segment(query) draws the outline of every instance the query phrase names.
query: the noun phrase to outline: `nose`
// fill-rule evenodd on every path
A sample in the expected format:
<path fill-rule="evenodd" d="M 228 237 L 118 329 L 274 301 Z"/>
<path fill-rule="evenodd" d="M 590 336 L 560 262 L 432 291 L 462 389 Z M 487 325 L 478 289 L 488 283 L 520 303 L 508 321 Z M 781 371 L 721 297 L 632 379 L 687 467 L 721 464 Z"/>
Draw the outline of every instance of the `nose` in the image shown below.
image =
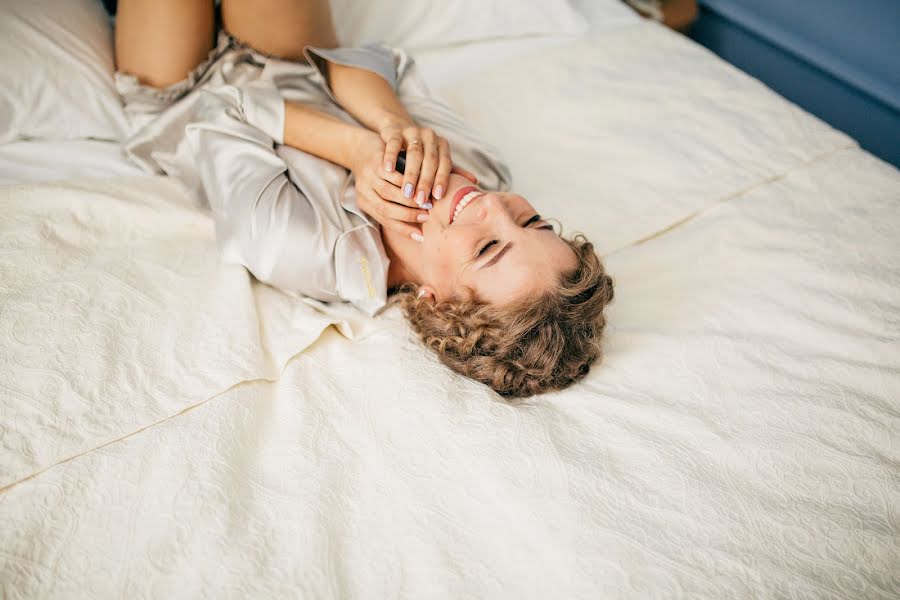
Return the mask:
<path fill-rule="evenodd" d="M 481 205 L 480 209 L 484 212 L 484 217 L 499 223 L 512 222 L 512 216 L 509 211 L 507 206 L 496 193 L 488 192 L 478 200 Z"/>

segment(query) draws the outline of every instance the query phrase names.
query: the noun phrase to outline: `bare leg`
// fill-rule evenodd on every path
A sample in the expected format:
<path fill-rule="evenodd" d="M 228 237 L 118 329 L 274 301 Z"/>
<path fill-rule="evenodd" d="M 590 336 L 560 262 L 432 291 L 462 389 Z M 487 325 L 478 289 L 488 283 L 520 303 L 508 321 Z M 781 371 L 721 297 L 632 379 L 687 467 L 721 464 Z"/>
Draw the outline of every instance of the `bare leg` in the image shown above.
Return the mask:
<path fill-rule="evenodd" d="M 118 70 L 135 75 L 142 83 L 161 88 L 185 79 L 189 72 L 206 58 L 214 43 L 215 29 L 214 0 L 119 0 L 117 5 L 115 40 L 116 66 Z"/>
<path fill-rule="evenodd" d="M 306 61 L 302 51 L 305 45 L 334 48 L 338 45 L 328 0 L 222 0 L 222 20 L 224 29 L 238 40 L 265 54 L 291 60 Z"/>

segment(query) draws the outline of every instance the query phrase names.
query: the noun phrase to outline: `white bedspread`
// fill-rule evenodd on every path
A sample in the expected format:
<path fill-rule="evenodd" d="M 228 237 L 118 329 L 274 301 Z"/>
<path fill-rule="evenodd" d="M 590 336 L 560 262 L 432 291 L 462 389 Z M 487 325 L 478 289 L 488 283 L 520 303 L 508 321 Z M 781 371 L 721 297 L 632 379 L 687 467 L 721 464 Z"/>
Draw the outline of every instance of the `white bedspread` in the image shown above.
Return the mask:
<path fill-rule="evenodd" d="M 0 598 L 298 597 L 317 598 L 897 598 L 900 585 L 900 172 L 857 148 L 853 142 L 677 36 L 650 24 L 519 59 L 445 89 L 446 96 L 507 152 L 521 190 L 550 215 L 598 240 L 616 282 L 604 362 L 579 386 L 511 408 L 480 385 L 451 374 L 416 342 L 395 309 L 379 319 L 352 323 L 366 334 L 353 342 L 327 326 L 341 316 L 322 314 L 216 260 L 210 219 L 188 207 L 172 184 L 157 178 L 126 178 L 0 189 Z"/>
<path fill-rule="evenodd" d="M 836 149 L 856 145 L 853 140 L 797 107 L 702 47 L 652 21 L 603 34 L 569 46 L 543 50 L 539 55 L 485 71 L 460 84 L 441 89 L 445 97 L 500 149 L 512 166 L 517 191 L 537 202 L 538 209 L 559 218 L 567 231 L 582 230 L 605 254 L 672 226 L 701 210 Z"/>
<path fill-rule="evenodd" d="M 135 177 L 0 188 L 0 415 L 0 488 L 174 415 L 241 382 L 262 378 L 276 380 L 289 358 L 309 345 L 334 320 L 274 288 L 256 283 L 243 267 L 221 264 L 215 244 L 212 218 L 195 208 L 181 189 L 167 177 Z"/>

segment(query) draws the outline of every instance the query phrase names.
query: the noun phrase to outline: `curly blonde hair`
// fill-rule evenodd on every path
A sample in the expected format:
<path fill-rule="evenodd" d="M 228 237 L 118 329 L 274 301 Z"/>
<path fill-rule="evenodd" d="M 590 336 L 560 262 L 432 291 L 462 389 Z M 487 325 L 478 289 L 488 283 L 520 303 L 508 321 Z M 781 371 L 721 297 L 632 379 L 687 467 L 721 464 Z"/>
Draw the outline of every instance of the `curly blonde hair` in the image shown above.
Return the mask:
<path fill-rule="evenodd" d="M 602 356 L 601 339 L 606 322 L 603 310 L 614 298 L 613 280 L 606 272 L 591 243 L 579 234 L 572 239 L 561 238 L 574 250 L 578 265 L 573 271 L 561 273 L 558 283 L 540 298 L 527 298 L 513 304 L 500 307 L 475 299 L 434 303 L 426 298 L 417 298 L 417 284 L 406 284 L 400 287 L 394 301 L 400 303 L 410 323 L 424 344 L 436 352 L 441 362 L 456 372 L 486 384 L 507 399 L 522 398 L 547 391 L 562 389 L 583 378 L 594 362 Z"/>

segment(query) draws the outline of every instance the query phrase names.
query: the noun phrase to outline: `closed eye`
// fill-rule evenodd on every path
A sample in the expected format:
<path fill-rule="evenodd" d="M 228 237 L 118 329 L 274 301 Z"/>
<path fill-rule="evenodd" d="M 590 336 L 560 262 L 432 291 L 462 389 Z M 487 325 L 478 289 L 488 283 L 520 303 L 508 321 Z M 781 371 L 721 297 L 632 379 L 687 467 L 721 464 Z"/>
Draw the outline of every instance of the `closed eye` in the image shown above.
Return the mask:
<path fill-rule="evenodd" d="M 479 251 L 478 256 L 482 256 L 491 246 L 498 243 L 500 241 L 496 240 L 492 240 L 488 243 Z"/>
<path fill-rule="evenodd" d="M 485 245 L 485 246 L 481 248 L 478 254 L 478 257 L 483 256 L 489 249 L 492 245 L 499 243 L 499 240 L 492 240 Z M 541 220 L 541 216 L 539 214 L 535 214 L 522 225 L 523 228 L 525 228 L 532 224 Z M 538 228 L 539 229 L 547 229 L 552 230 L 552 225 L 546 225 Z"/>
<path fill-rule="evenodd" d="M 539 214 L 536 214 L 523 224 L 522 227 L 527 227 L 531 224 L 543 220 Z M 553 231 L 553 226 L 548 224 L 539 227 L 536 229 L 544 229 Z"/>

